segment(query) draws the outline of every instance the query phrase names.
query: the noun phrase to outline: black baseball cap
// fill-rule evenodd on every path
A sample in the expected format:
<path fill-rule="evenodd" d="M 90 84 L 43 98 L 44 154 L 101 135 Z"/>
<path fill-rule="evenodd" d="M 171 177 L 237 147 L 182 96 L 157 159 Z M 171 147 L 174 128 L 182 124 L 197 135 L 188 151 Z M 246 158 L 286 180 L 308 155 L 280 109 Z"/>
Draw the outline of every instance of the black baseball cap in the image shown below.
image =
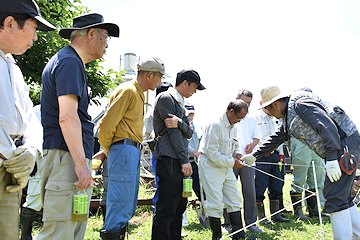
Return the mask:
<path fill-rule="evenodd" d="M 56 29 L 56 27 L 51 24 L 47 21 L 41 17 L 40 10 L 38 6 L 35 2 L 34 0 L 0 0 L 0 14 L 6 14 L 13 15 L 11 14 L 23 15 L 28 16 L 37 20 L 38 24 L 38 25 L 37 29 L 41 31 L 51 31 Z"/>
<path fill-rule="evenodd" d="M 185 80 L 189 81 L 190 82 L 194 82 L 198 85 L 197 89 L 199 90 L 203 90 L 206 89 L 200 82 L 201 79 L 200 78 L 199 74 L 194 70 L 182 70 L 177 74 L 176 81 L 176 85 L 178 85 Z"/>

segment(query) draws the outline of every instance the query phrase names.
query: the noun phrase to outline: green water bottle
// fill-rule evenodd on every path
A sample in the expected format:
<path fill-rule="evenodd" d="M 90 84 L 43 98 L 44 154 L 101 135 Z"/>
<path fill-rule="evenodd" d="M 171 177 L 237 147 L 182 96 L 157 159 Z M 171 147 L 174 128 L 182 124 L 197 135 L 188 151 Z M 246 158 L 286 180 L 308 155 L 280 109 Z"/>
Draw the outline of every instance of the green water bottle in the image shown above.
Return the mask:
<path fill-rule="evenodd" d="M 79 222 L 83 222 L 87 220 L 88 202 L 88 196 L 85 190 L 79 190 L 73 197 L 73 206 L 72 221 Z"/>
<path fill-rule="evenodd" d="M 182 195 L 184 198 L 191 197 L 192 195 L 192 189 L 193 181 L 191 177 L 189 176 L 187 176 L 183 178 L 183 191 Z"/>

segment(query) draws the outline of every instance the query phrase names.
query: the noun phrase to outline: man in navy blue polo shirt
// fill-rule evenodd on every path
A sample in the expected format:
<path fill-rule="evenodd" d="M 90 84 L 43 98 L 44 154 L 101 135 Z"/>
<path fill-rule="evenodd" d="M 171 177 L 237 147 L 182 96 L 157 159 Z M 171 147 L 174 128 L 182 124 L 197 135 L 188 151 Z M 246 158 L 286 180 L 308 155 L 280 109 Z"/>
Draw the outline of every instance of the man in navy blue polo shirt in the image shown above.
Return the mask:
<path fill-rule="evenodd" d="M 91 173 L 91 159 L 93 147 L 93 124 L 87 111 L 89 100 L 87 89 L 87 78 L 84 64 L 102 57 L 106 50 L 110 36 L 119 37 L 119 29 L 117 25 L 103 22 L 103 17 L 99 14 L 91 13 L 74 18 L 73 27 L 62 29 L 59 33 L 63 38 L 70 39 L 70 45 L 62 49 L 50 59 L 43 72 L 42 79 L 41 111 L 42 123 L 44 130 L 44 158 L 39 161 L 42 184 L 41 195 L 44 202 L 44 210 L 43 217 L 44 225 L 37 239 L 84 239 L 87 221 L 81 222 L 72 221 L 72 213 L 73 195 L 80 191 L 85 190 L 88 196 L 88 202 L 90 202 L 93 184 Z"/>

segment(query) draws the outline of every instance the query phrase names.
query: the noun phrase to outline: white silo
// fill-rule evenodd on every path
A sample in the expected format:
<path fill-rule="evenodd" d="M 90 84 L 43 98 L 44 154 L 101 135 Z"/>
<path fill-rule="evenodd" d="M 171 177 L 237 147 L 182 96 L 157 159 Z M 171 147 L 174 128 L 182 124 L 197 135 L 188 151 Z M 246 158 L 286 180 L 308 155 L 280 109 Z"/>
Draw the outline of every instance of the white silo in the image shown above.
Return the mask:
<path fill-rule="evenodd" d="M 124 56 L 124 68 L 127 72 L 131 72 L 136 73 L 137 71 L 137 59 L 136 54 L 132 53 L 125 53 Z"/>

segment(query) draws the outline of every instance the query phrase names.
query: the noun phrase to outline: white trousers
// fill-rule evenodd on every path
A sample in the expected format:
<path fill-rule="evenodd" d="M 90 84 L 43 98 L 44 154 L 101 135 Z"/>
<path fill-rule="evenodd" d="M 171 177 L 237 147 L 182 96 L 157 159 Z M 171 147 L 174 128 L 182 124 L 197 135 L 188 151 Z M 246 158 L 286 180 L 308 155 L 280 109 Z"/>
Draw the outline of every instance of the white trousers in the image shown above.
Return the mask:
<path fill-rule="evenodd" d="M 233 172 L 233 169 L 228 167 L 220 167 L 216 165 L 204 155 L 201 153 L 199 160 L 199 175 L 206 195 L 206 199 L 207 203 L 206 210 L 209 217 L 221 218 L 223 212 L 223 208 L 227 209 L 228 214 L 229 213 L 241 210 L 242 198 L 238 189 L 238 183 Z"/>

